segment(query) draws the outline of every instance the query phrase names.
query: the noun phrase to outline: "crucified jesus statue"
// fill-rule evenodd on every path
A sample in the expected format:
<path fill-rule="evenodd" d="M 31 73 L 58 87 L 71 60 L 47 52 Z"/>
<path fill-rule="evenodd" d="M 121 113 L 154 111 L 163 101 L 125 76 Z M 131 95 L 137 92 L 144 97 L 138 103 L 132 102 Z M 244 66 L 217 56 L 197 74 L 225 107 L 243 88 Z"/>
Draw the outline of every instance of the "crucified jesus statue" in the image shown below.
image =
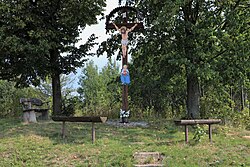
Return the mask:
<path fill-rule="evenodd" d="M 119 29 L 115 23 L 112 23 L 115 27 L 117 31 L 119 31 L 121 33 L 122 37 L 122 42 L 121 40 L 122 48 L 122 52 L 124 59 L 125 57 L 127 52 L 128 38 L 128 33 L 134 30 L 134 28 L 138 25 L 136 24 L 132 27 L 130 29 L 125 26 L 123 26 L 120 28 Z"/>

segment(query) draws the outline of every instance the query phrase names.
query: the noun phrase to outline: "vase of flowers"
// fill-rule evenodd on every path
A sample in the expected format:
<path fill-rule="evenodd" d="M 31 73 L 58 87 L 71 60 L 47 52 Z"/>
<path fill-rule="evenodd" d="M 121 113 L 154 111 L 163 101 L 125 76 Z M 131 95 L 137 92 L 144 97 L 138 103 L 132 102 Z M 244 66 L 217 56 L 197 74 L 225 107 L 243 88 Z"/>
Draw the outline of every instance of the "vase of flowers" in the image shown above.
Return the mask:
<path fill-rule="evenodd" d="M 123 123 L 128 123 L 128 118 L 130 114 L 130 111 L 129 110 L 127 111 L 121 109 L 120 112 L 120 116 L 122 124 Z"/>

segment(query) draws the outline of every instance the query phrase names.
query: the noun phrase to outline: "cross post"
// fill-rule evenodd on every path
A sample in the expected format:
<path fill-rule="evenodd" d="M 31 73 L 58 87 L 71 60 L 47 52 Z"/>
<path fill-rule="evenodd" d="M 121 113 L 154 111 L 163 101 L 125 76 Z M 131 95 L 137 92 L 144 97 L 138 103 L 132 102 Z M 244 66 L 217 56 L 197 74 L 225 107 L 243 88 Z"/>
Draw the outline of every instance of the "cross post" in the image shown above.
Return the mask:
<path fill-rule="evenodd" d="M 122 11 L 122 23 L 118 23 L 115 25 L 119 28 L 121 28 L 123 26 L 130 29 L 131 28 L 136 24 L 138 25 L 133 29 L 133 31 L 137 31 L 144 28 L 143 23 L 128 23 L 128 11 L 131 10 L 135 10 L 134 8 L 130 7 L 123 7 L 119 8 L 117 8 L 118 11 L 118 9 Z M 123 87 L 122 91 L 122 111 L 128 112 L 128 85 L 126 84 L 121 86 Z M 125 55 L 124 57 L 122 54 L 122 67 L 128 64 L 128 50 Z M 109 23 L 109 18 L 110 20 L 109 16 L 107 19 L 106 26 L 106 30 L 116 29 L 115 26 L 111 23 Z M 122 123 L 128 123 L 128 118 L 122 117 L 121 122 Z M 116 9 L 114 10 L 115 12 L 116 10 Z M 111 14 L 113 14 L 112 11 Z"/>

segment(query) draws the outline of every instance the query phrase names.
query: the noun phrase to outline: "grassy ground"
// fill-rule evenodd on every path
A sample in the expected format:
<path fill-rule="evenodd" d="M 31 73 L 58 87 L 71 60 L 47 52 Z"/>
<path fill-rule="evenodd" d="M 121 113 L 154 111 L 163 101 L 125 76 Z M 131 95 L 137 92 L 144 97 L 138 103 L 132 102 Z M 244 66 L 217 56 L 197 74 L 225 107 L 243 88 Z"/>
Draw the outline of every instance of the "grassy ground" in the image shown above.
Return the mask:
<path fill-rule="evenodd" d="M 213 125 L 213 144 L 209 143 L 207 134 L 203 136 L 202 140 L 198 143 L 190 139 L 194 136 L 191 130 L 189 137 L 190 141 L 189 145 L 184 143 L 184 135 L 182 127 L 176 127 L 173 123 L 164 120 L 160 121 L 155 121 L 149 122 L 150 126 L 145 128 L 141 127 L 117 127 L 105 124 L 96 124 L 96 141 L 93 145 L 91 142 L 91 123 L 67 123 L 66 128 L 68 133 L 66 139 L 62 140 L 60 135 L 61 123 L 57 123 L 52 121 L 41 122 L 34 124 L 23 124 L 19 119 L 0 119 L 0 166 L 6 167 L 13 166 L 67 166 L 116 167 L 129 167 L 136 163 L 132 156 L 136 152 L 150 151 L 159 152 L 164 155 L 164 166 L 177 167 L 186 166 L 190 167 L 195 166 L 250 166 L 250 140 L 242 136 L 250 136 L 250 131 L 235 129 L 218 125 Z M 207 126 L 204 126 L 204 130 L 208 130 Z"/>

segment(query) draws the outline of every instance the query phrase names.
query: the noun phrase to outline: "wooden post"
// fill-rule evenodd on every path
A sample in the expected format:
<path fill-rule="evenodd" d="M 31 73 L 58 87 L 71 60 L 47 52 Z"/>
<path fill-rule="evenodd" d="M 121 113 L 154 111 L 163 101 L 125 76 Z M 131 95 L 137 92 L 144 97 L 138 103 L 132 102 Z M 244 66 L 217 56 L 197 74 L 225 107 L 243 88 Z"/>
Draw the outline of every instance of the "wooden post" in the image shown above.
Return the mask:
<path fill-rule="evenodd" d="M 126 112 L 128 111 L 128 85 L 123 85 L 122 100 L 122 110 Z M 128 61 L 128 45 L 127 47 L 127 51 L 125 55 L 125 56 L 124 58 L 122 54 L 122 69 L 124 65 L 127 65 Z M 126 11 L 123 16 L 123 22 L 126 26 L 128 20 L 127 16 L 128 17 L 127 12 Z M 122 123 L 128 123 L 123 121 L 125 119 L 122 119 Z"/>
<path fill-rule="evenodd" d="M 62 126 L 62 137 L 64 140 L 65 136 L 65 121 L 63 121 Z"/>
<path fill-rule="evenodd" d="M 128 85 L 123 85 L 123 89 L 122 100 L 122 110 L 124 111 L 128 111 Z"/>
<path fill-rule="evenodd" d="M 95 131 L 94 122 L 92 122 L 92 145 L 95 141 Z"/>
<path fill-rule="evenodd" d="M 122 110 L 126 112 L 128 111 L 128 85 L 123 85 L 122 94 Z M 123 66 L 128 64 L 128 45 L 127 47 L 127 51 L 125 55 L 125 56 L 124 58 L 122 54 L 122 69 L 123 67 Z M 123 22 L 126 26 L 128 22 L 128 17 L 127 12 L 126 10 L 123 14 Z M 124 118 L 122 118 L 122 123 L 126 123 L 128 122 L 128 118 L 126 119 L 127 121 L 124 121 Z"/>
<path fill-rule="evenodd" d="M 212 129 L 211 124 L 208 124 L 209 128 L 209 140 L 211 144 L 212 142 Z"/>
<path fill-rule="evenodd" d="M 49 118 L 49 113 L 48 109 L 41 109 L 40 112 L 42 113 L 41 118 L 43 120 L 48 120 Z"/>
<path fill-rule="evenodd" d="M 188 142 L 188 125 L 185 125 L 185 141 L 187 145 Z"/>

